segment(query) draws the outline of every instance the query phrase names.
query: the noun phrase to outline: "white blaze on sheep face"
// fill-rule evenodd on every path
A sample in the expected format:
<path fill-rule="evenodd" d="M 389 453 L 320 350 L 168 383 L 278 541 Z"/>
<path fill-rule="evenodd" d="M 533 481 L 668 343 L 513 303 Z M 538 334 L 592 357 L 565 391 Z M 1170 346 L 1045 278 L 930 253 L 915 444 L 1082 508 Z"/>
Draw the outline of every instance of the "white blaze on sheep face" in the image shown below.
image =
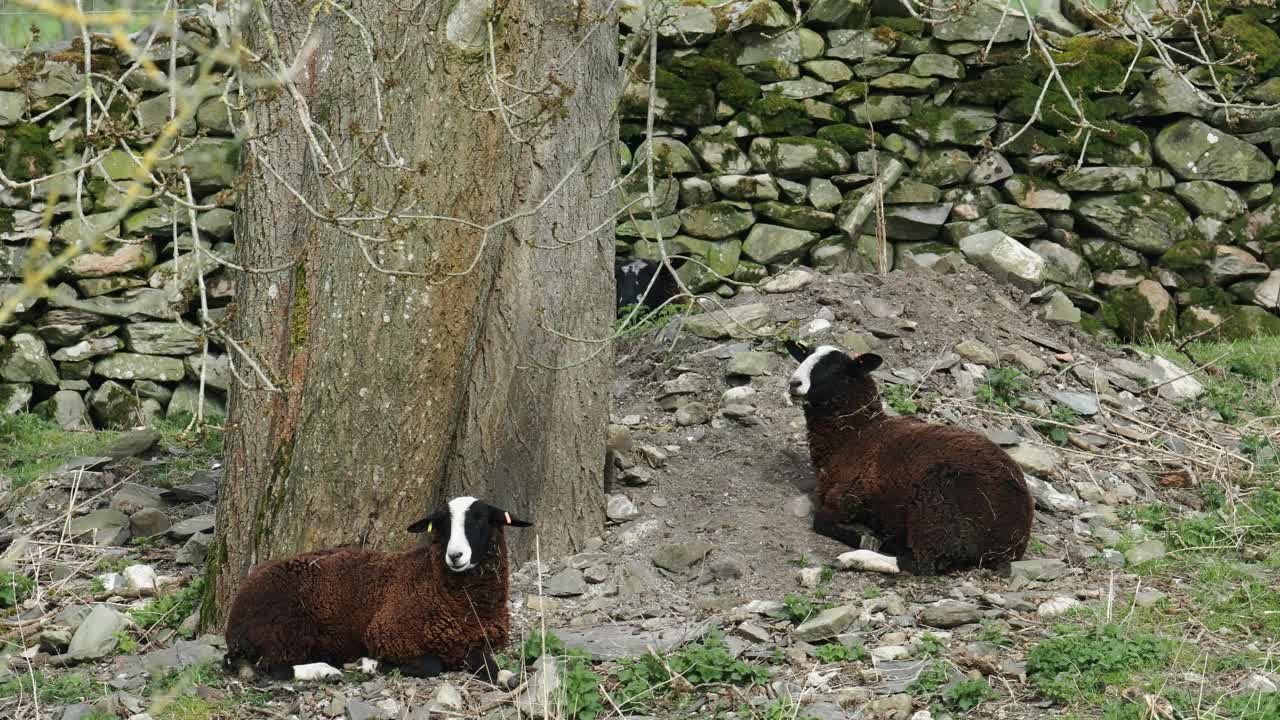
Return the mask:
<path fill-rule="evenodd" d="M 823 345 L 814 350 L 809 356 L 804 359 L 793 373 L 790 380 L 789 387 L 790 394 L 797 398 L 804 398 L 812 387 L 812 376 L 814 369 L 823 358 L 832 353 L 842 353 L 838 348 L 828 345 Z"/>
<path fill-rule="evenodd" d="M 446 548 L 446 564 L 453 572 L 464 572 L 474 566 L 472 546 L 467 536 L 467 524 L 468 512 L 477 501 L 475 497 L 463 496 L 449 501 L 450 529 L 448 542 Z"/>

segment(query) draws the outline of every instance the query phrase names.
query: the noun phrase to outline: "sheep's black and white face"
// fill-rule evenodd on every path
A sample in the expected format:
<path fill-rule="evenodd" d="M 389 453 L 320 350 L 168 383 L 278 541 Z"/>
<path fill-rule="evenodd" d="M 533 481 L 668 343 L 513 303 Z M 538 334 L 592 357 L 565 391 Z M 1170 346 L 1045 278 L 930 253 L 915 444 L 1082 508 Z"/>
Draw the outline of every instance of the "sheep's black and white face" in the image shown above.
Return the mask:
<path fill-rule="evenodd" d="M 437 511 L 410 526 L 409 532 L 432 532 L 444 547 L 444 563 L 452 572 L 463 573 L 475 567 L 488 557 L 491 551 L 493 529 L 498 526 L 529 527 L 531 523 L 515 518 L 509 513 L 470 496 L 463 496 L 449 501 L 446 508 Z"/>
<path fill-rule="evenodd" d="M 790 377 L 789 392 L 792 398 L 803 403 L 820 405 L 842 394 L 842 390 L 851 383 L 862 381 L 867 374 L 879 367 L 882 361 L 880 356 L 870 353 L 851 355 L 834 346 L 825 345 L 812 349 L 791 341 L 785 343 L 788 351 L 800 364 Z"/>

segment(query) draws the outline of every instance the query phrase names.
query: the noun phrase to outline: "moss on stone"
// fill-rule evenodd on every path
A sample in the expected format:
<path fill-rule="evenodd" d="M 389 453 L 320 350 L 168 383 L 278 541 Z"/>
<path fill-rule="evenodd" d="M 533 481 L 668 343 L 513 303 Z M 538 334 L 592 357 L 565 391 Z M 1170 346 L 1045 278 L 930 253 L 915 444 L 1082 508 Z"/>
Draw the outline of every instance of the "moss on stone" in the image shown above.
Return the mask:
<path fill-rule="evenodd" d="M 1176 243 L 1160 257 L 1160 264 L 1170 269 L 1178 272 L 1191 271 L 1202 269 L 1205 263 L 1211 259 L 1213 254 L 1213 246 L 1202 239 L 1188 239 Z"/>
<path fill-rule="evenodd" d="M 1184 301 L 1183 304 L 1212 308 L 1227 308 L 1233 304 L 1233 299 L 1229 292 L 1217 286 L 1203 287 L 1191 288 L 1180 294 L 1180 299 Z"/>
<path fill-rule="evenodd" d="M 759 120 L 761 134 L 778 134 L 805 135 L 813 132 L 813 126 L 803 104 L 776 93 L 768 93 L 761 98 L 752 102 L 746 110 Z"/>
<path fill-rule="evenodd" d="M 13 180 L 21 182 L 46 175 L 53 170 L 58 154 L 54 144 L 49 138 L 49 133 L 46 127 L 31 123 L 20 123 L 6 128 L 0 128 L 0 147 L 5 148 L 0 158 L 6 176 Z"/>
<path fill-rule="evenodd" d="M 1093 36 L 1075 36 L 1064 41 L 1062 51 L 1054 54 L 1054 60 L 1061 69 L 1063 79 L 1076 95 L 1119 91 L 1125 80 L 1128 64 L 1132 62 L 1138 48 L 1122 39 Z M 1148 54 L 1148 44 L 1143 44 L 1143 55 Z"/>
<path fill-rule="evenodd" d="M 1264 77 L 1271 76 L 1280 71 L 1280 35 L 1250 14 L 1241 13 L 1229 16 L 1223 20 L 1220 31 L 1214 37 L 1214 44 L 1219 53 L 1236 57 L 1247 56 L 1255 73 Z"/>
<path fill-rule="evenodd" d="M 694 54 L 676 58 L 667 63 L 666 69 L 680 76 L 691 90 L 704 94 L 707 89 L 713 89 L 719 94 L 719 99 L 736 108 L 744 107 L 762 95 L 759 84 L 747 77 L 731 59 Z"/>
<path fill-rule="evenodd" d="M 1033 99 L 1039 94 L 1040 87 L 1036 85 L 1037 71 L 1030 63 L 999 67 L 986 71 L 976 79 L 956 84 L 953 97 L 956 101 L 984 105 L 998 105 L 1016 98 L 1024 97 L 1030 92 Z"/>
<path fill-rule="evenodd" d="M 14 211 L 10 210 L 0 210 L 0 233 L 13 231 L 14 223 Z"/>
<path fill-rule="evenodd" d="M 925 24 L 922 20 L 911 17 L 887 17 L 873 17 L 870 22 L 874 25 L 891 30 L 897 33 L 919 36 L 923 34 L 926 28 Z"/>
<path fill-rule="evenodd" d="M 871 148 L 875 142 L 880 140 L 879 136 L 867 128 L 844 123 L 821 127 L 816 133 L 818 138 L 831 142 L 850 152 L 855 152 Z"/>
<path fill-rule="evenodd" d="M 1080 320 L 1080 328 L 1085 332 L 1094 335 L 1096 335 L 1106 330 L 1106 328 L 1098 318 L 1093 315 L 1082 313 Z"/>
<path fill-rule="evenodd" d="M 1172 336 L 1177 330 L 1176 317 L 1171 304 L 1162 317 L 1157 318 L 1155 309 L 1145 295 L 1136 287 L 1116 289 L 1107 294 L 1102 310 L 1102 318 L 1104 323 L 1124 339 L 1130 341 L 1162 340 Z"/>
<path fill-rule="evenodd" d="M 678 124 L 700 125 L 708 124 L 714 120 L 715 104 L 708 85 L 692 83 L 676 73 L 661 67 L 654 73 L 654 80 L 658 96 L 667 104 L 663 112 L 666 118 Z"/>
<path fill-rule="evenodd" d="M 1280 242 L 1272 242 L 1264 245 L 1263 259 L 1270 268 L 1280 268 Z"/>
<path fill-rule="evenodd" d="M 867 82 L 863 81 L 852 81 L 842 86 L 834 91 L 831 96 L 831 100 L 837 103 L 844 104 L 862 100 L 869 94 L 869 86 Z"/>

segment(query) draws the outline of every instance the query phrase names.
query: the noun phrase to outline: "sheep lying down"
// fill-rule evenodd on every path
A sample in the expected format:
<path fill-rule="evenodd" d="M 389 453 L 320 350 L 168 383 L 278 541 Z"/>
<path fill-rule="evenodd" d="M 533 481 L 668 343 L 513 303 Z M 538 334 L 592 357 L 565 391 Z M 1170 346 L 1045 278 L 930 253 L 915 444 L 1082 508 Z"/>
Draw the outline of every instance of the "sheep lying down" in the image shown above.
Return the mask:
<path fill-rule="evenodd" d="M 814 531 L 857 548 L 864 527 L 882 539 L 882 551 L 900 556 L 903 566 L 918 575 L 974 567 L 1000 566 L 1022 557 L 1030 538 L 1034 504 L 1020 467 L 1004 450 L 983 435 L 968 429 L 926 423 L 918 419 L 886 416 L 874 379 L 870 375 L 883 361 L 877 354 L 850 354 L 828 344 L 812 350 L 790 341 L 786 348 L 800 364 L 790 378 L 789 395 L 804 406 L 810 451 L 816 474 Z"/>
<path fill-rule="evenodd" d="M 332 671 L 317 664 L 338 665 L 360 659 L 367 672 L 377 665 L 412 676 L 429 677 L 450 669 L 479 672 L 495 682 L 498 670 L 492 654 L 507 644 L 510 624 L 508 604 L 509 562 L 504 535 L 505 527 L 528 527 L 532 524 L 474 497 L 459 497 L 408 527 L 410 533 L 428 533 L 430 544 L 399 553 L 387 553 L 349 546 L 303 553 L 263 563 L 252 570 L 232 601 L 226 632 L 226 668 L 250 678 L 256 668 L 277 679 L 321 677 Z"/>

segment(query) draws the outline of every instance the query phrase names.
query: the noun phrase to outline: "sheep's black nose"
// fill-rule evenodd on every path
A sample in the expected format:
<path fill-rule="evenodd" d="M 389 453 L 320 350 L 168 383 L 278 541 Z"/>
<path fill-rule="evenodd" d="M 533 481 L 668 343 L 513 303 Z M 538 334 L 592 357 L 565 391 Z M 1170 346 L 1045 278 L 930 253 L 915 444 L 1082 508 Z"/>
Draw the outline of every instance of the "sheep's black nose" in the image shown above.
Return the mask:
<path fill-rule="evenodd" d="M 457 561 L 461 557 L 462 553 L 461 551 L 454 551 L 449 553 L 449 559 L 452 561 Z"/>
<path fill-rule="evenodd" d="M 790 392 L 793 394 L 799 389 L 802 384 L 802 380 L 795 378 L 791 379 L 789 384 Z"/>

